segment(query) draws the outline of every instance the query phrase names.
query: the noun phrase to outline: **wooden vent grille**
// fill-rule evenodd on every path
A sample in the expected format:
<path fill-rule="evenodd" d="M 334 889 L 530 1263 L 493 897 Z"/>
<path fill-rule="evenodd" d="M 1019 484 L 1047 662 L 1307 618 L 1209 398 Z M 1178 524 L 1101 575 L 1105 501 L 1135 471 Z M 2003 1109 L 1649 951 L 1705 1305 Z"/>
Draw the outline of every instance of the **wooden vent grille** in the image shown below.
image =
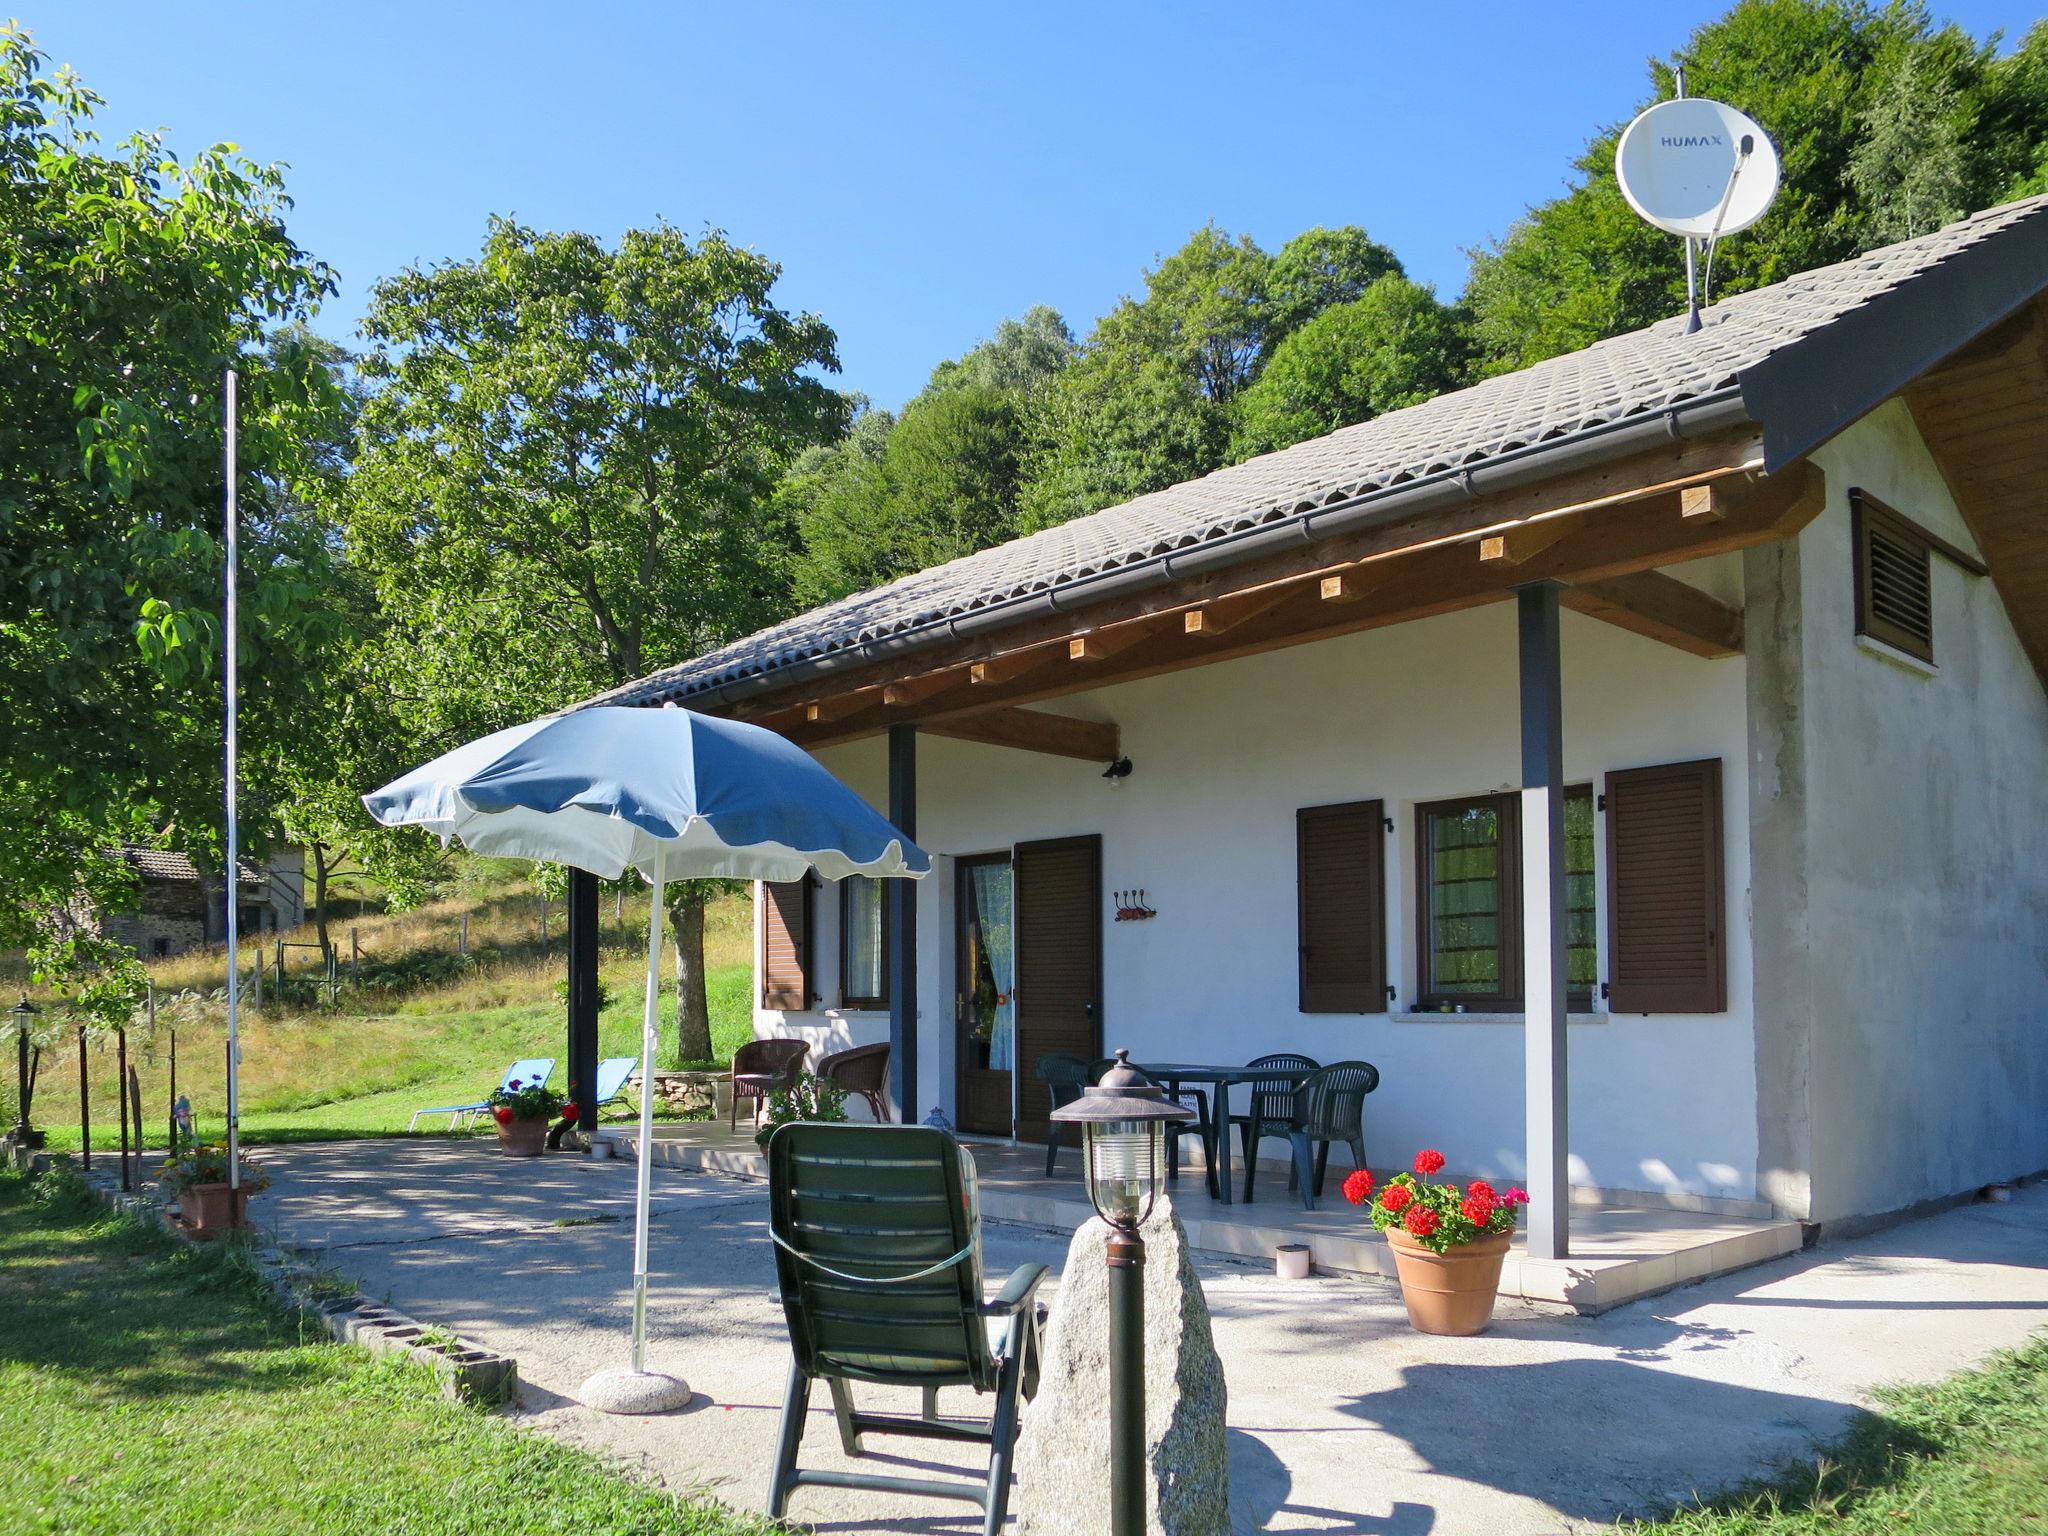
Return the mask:
<path fill-rule="evenodd" d="M 1616 1013 L 1716 1013 L 1726 1008 L 1725 926 L 1720 763 L 1718 759 L 1615 772 L 1607 776 L 1610 955 L 1610 1008 Z"/>
<path fill-rule="evenodd" d="M 1933 662 L 1931 547 L 1924 533 L 1874 499 L 1858 494 L 1852 500 L 1856 557 L 1857 631 L 1921 659 Z"/>
<path fill-rule="evenodd" d="M 811 1005 L 811 941 L 812 893 L 808 878 L 788 883 L 763 882 L 762 921 L 761 1007 L 789 1011 L 806 1011 Z"/>
<path fill-rule="evenodd" d="M 1383 802 L 1374 801 L 1302 809 L 1297 812 L 1299 960 L 1299 1009 L 1311 1013 L 1371 1013 L 1386 1009 L 1384 845 L 1386 841 Z"/>

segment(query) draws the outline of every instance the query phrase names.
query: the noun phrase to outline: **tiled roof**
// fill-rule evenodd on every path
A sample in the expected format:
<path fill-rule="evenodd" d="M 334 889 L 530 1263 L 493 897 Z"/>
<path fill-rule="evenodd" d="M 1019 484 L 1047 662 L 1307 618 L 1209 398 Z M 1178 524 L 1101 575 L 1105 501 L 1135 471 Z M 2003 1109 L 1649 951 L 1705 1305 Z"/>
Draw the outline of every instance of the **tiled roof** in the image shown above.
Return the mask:
<path fill-rule="evenodd" d="M 1238 533 L 1269 522 L 1551 441 L 1740 389 L 1745 371 L 1985 239 L 2048 212 L 2048 196 L 1985 211 L 1931 234 L 1728 298 L 1705 311 L 1702 330 L 1687 335 L 1682 315 L 1130 501 L 817 608 L 720 649 L 604 695 L 606 703 L 678 699 L 816 657 Z"/>
<path fill-rule="evenodd" d="M 190 857 L 184 853 L 126 844 L 119 851 L 120 856 L 144 880 L 181 882 L 197 882 L 198 873 Z M 239 863 L 241 884 L 263 884 L 266 878 L 264 869 L 253 860 L 242 858 Z"/>

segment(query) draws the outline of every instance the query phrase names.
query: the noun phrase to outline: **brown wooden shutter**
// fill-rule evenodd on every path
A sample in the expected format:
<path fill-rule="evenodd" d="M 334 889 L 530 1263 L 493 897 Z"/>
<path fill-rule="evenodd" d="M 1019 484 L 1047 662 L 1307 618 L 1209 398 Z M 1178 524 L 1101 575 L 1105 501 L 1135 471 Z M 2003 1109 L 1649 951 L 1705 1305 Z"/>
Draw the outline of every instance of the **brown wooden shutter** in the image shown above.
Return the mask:
<path fill-rule="evenodd" d="M 1051 1104 L 1047 1084 L 1038 1076 L 1038 1064 L 1047 1053 L 1066 1053 L 1094 1060 L 1103 1050 L 1103 944 L 1102 841 L 1099 834 L 1018 844 L 1013 849 L 1017 1134 L 1023 1140 L 1043 1141 L 1049 1133 Z"/>
<path fill-rule="evenodd" d="M 1606 785 L 1610 1008 L 1617 1013 L 1718 1012 L 1726 1008 L 1725 910 L 1720 760 L 1715 759 L 1609 773 Z"/>
<path fill-rule="evenodd" d="M 1370 1013 L 1386 1009 L 1384 846 L 1386 834 L 1381 800 L 1299 809 L 1297 816 L 1299 959 L 1299 1009 L 1310 1013 Z"/>
<path fill-rule="evenodd" d="M 760 991 L 762 1007 L 792 1011 L 807 1011 L 811 1005 L 811 940 L 812 892 L 809 878 L 787 883 L 763 882 L 762 919 L 763 936 Z"/>

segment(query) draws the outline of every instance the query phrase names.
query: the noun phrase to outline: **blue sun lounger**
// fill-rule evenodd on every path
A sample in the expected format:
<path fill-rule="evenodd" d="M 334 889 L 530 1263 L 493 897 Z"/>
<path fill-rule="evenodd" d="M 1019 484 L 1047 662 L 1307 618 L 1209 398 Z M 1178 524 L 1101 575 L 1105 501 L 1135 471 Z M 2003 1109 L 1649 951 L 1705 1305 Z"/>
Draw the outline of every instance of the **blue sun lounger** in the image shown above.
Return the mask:
<path fill-rule="evenodd" d="M 599 1062 L 597 1071 L 595 1108 L 600 1111 L 609 1103 L 624 1101 L 626 1084 L 638 1067 L 638 1058 L 607 1058 Z"/>
<path fill-rule="evenodd" d="M 501 1090 L 508 1090 L 515 1081 L 523 1085 L 546 1081 L 555 1068 L 555 1058 L 531 1058 L 515 1061 L 501 1080 Z M 472 1119 L 489 1108 L 487 1100 L 469 1104 L 424 1108 L 413 1113 L 408 1126 L 408 1132 L 416 1129 L 418 1120 L 425 1115 L 450 1114 L 448 1130 L 457 1130 L 465 1118 Z"/>

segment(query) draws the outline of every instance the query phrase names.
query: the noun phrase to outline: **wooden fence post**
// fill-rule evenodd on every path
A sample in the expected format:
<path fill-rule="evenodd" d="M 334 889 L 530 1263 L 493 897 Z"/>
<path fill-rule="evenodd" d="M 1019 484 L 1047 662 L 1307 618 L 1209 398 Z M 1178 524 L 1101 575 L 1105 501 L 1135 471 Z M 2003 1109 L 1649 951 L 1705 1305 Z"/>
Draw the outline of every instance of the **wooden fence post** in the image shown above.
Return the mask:
<path fill-rule="evenodd" d="M 467 957 L 469 949 L 469 914 L 465 912 L 461 916 L 458 954 Z"/>

